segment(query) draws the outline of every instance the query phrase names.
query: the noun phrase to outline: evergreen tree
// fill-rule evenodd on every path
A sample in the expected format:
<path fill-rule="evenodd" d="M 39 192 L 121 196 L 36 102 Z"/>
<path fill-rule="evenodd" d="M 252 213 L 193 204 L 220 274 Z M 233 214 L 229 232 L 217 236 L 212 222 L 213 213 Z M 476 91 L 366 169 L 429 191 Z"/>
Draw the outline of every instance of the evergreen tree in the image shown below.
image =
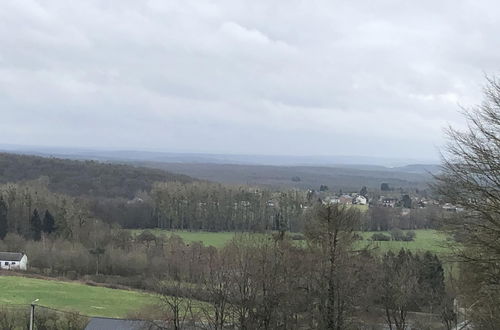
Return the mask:
<path fill-rule="evenodd" d="M 55 220 L 51 213 L 47 210 L 46 211 L 43 220 L 43 227 L 42 225 L 43 232 L 50 234 L 51 233 L 55 231 Z"/>
<path fill-rule="evenodd" d="M 32 216 L 30 220 L 31 233 L 32 237 L 35 241 L 39 241 L 41 238 L 42 226 L 42 222 L 41 220 L 37 209 L 35 209 Z"/>
<path fill-rule="evenodd" d="M 3 199 L 3 197 L 0 197 L 0 239 L 2 239 L 6 236 L 8 228 L 7 215 L 7 205 Z"/>
<path fill-rule="evenodd" d="M 407 194 L 406 194 L 402 196 L 402 206 L 405 208 L 411 208 L 412 204 L 412 202 L 410 196 Z"/>

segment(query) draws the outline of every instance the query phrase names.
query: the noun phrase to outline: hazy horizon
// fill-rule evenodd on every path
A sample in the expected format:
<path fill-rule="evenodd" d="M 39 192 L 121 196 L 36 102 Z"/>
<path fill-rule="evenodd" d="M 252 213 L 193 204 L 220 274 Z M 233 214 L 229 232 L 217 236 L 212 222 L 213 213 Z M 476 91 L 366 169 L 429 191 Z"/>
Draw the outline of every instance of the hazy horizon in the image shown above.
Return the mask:
<path fill-rule="evenodd" d="M 270 154 L 247 154 L 229 153 L 223 154 L 191 152 L 173 152 L 164 150 L 144 149 L 133 149 L 88 147 L 86 148 L 72 147 L 0 144 L 0 152 L 15 153 L 65 158 L 119 161 L 134 161 L 188 163 L 206 163 L 229 164 L 264 165 L 295 166 L 320 166 L 353 165 L 366 165 L 390 167 L 395 167 L 411 165 L 439 165 L 439 159 L 383 157 L 374 157 L 359 155 L 300 155 L 286 154 L 282 155 Z"/>
<path fill-rule="evenodd" d="M 177 153 L 326 157 L 345 156 L 439 161 L 438 149 L 444 144 L 443 128 L 449 125 L 464 126 L 459 106 L 469 107 L 480 103 L 485 74 L 496 74 L 500 36 L 491 32 L 500 28 L 494 9 L 500 6 L 492 1 L 438 3 L 431 1 L 404 3 L 394 1 L 368 2 L 315 1 L 267 2 L 239 1 L 90 1 L 71 3 L 61 0 L 33 1 L 7 1 L 0 4 L 0 120 L 0 142 L 4 144 L 86 149 L 155 151 Z"/>

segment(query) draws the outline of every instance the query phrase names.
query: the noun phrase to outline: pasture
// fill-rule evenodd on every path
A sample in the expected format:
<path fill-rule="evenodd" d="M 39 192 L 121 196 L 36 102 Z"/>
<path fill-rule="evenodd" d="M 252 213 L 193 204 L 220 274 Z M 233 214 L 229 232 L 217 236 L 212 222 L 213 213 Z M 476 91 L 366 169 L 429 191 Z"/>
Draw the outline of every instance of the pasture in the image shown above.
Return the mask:
<path fill-rule="evenodd" d="M 28 305 L 36 299 L 39 299 L 38 305 L 66 311 L 76 311 L 84 315 L 92 316 L 113 317 L 124 317 L 129 313 L 145 308 L 146 306 L 154 304 L 156 300 L 154 295 L 130 290 L 113 289 L 95 286 L 91 286 L 75 282 L 66 282 L 62 281 L 37 279 L 17 276 L 0 276 L 0 305 Z"/>
<path fill-rule="evenodd" d="M 449 250 L 449 243 L 445 234 L 435 230 L 413 230 L 416 234 L 415 240 L 407 242 L 401 241 L 371 241 L 370 238 L 376 232 L 360 232 L 360 234 L 364 239 L 358 243 L 361 247 L 368 246 L 376 251 L 380 251 L 380 253 L 384 253 L 390 250 L 396 252 L 402 249 L 402 248 L 407 249 L 413 252 L 422 252 L 429 251 L 436 254 L 446 254 Z M 386 234 L 390 236 L 390 232 L 377 232 Z"/>
<path fill-rule="evenodd" d="M 370 240 L 370 237 L 376 232 L 359 232 L 363 239 L 357 243 L 357 247 L 361 248 L 367 246 L 381 253 L 384 253 L 390 250 L 396 252 L 403 248 L 416 252 L 422 252 L 429 251 L 438 254 L 445 254 L 449 249 L 446 235 L 436 230 L 413 230 L 416 234 L 415 240 L 410 242 L 394 241 L 383 241 L 379 242 Z M 168 236 L 174 234 L 180 236 L 185 242 L 200 242 L 205 245 L 221 248 L 238 233 L 232 232 L 214 232 L 192 231 L 171 231 L 159 229 L 155 229 L 151 231 L 156 235 L 163 235 Z M 139 233 L 143 230 L 133 230 L 134 235 Z M 390 232 L 379 232 L 386 234 L 390 236 Z"/>
<path fill-rule="evenodd" d="M 182 238 L 186 242 L 200 242 L 206 246 L 213 246 L 219 248 L 221 248 L 237 234 L 236 232 L 217 232 L 195 231 L 184 231 L 180 230 L 176 231 L 172 231 L 161 229 L 152 229 L 151 232 L 157 236 L 165 235 L 164 236 L 176 235 Z M 139 234 L 144 230 L 132 230 L 132 234 L 135 235 Z"/>

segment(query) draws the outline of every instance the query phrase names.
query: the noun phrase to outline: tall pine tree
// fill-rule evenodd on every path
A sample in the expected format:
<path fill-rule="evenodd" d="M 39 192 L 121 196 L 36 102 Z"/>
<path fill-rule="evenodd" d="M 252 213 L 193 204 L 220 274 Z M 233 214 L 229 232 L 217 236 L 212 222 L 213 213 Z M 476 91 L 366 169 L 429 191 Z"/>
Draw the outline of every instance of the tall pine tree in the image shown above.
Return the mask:
<path fill-rule="evenodd" d="M 43 223 L 42 227 L 43 231 L 44 232 L 49 234 L 55 231 L 55 220 L 51 213 L 47 210 L 46 211 L 43 219 Z"/>
<path fill-rule="evenodd" d="M 42 222 L 41 220 L 37 209 L 35 209 L 32 216 L 30 220 L 31 233 L 33 240 L 38 241 L 41 239 L 42 227 Z"/>
<path fill-rule="evenodd" d="M 7 213 L 7 205 L 5 201 L 4 202 L 3 197 L 0 197 L 0 239 L 3 239 L 6 235 L 8 230 Z"/>

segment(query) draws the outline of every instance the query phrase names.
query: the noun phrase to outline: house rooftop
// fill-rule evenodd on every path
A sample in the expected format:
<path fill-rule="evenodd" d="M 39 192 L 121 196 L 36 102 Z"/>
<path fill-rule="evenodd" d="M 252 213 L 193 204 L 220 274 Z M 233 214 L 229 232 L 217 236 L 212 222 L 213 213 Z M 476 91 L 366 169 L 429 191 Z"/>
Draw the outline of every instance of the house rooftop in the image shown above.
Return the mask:
<path fill-rule="evenodd" d="M 5 261 L 20 261 L 22 258 L 24 254 L 23 253 L 7 252 L 0 252 L 0 260 Z"/>

